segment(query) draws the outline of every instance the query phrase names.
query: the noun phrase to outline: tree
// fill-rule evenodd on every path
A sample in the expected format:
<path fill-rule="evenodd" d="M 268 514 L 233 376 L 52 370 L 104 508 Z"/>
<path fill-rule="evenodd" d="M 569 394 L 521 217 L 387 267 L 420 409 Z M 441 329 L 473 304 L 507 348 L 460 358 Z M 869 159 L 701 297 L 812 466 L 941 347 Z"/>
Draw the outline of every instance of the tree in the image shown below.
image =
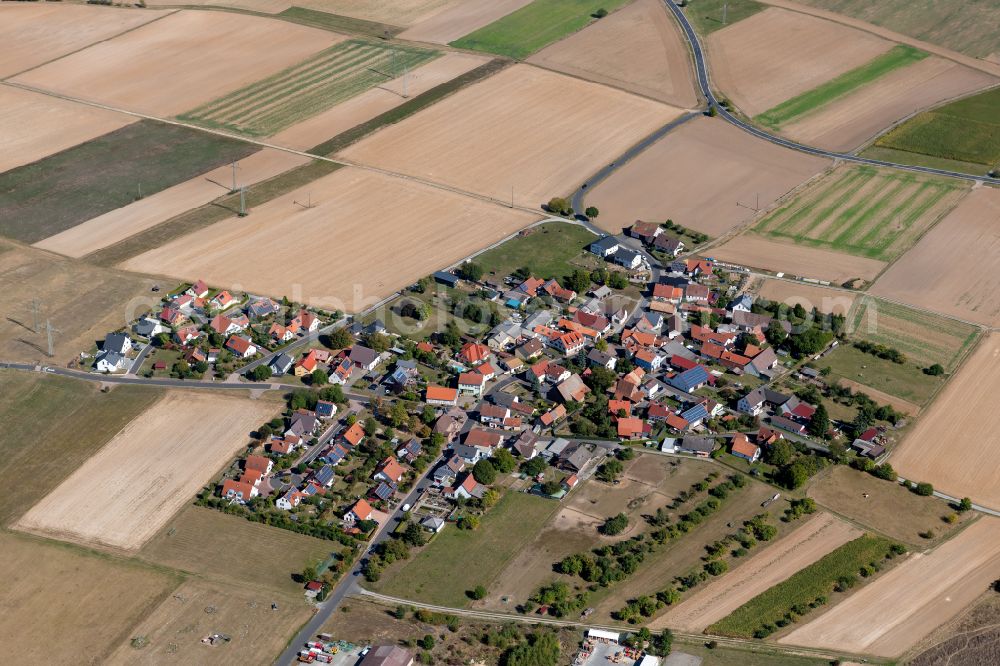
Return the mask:
<path fill-rule="evenodd" d="M 723 560 L 713 560 L 705 564 L 704 568 L 706 572 L 713 576 L 718 576 L 724 573 L 728 570 L 728 564 Z"/>
<path fill-rule="evenodd" d="M 341 349 L 349 347 L 354 343 L 353 338 L 345 327 L 340 327 L 329 333 L 326 344 L 332 349 Z"/>
<path fill-rule="evenodd" d="M 329 383 L 329 377 L 327 371 L 319 368 L 311 373 L 311 386 L 323 386 Z"/>
<path fill-rule="evenodd" d="M 873 475 L 881 479 L 895 482 L 899 478 L 896 472 L 889 463 L 883 463 L 876 466 L 872 471 Z"/>
<path fill-rule="evenodd" d="M 602 394 L 617 381 L 617 375 L 612 371 L 602 366 L 598 366 L 591 369 L 590 375 L 584 378 L 584 381 L 592 391 L 598 394 Z"/>
<path fill-rule="evenodd" d="M 794 446 L 788 441 L 782 438 L 775 442 L 769 447 L 765 451 L 764 459 L 766 463 L 781 467 L 790 463 L 795 454 Z"/>
<path fill-rule="evenodd" d="M 713 117 L 715 117 L 719 114 L 715 105 L 713 105 L 709 107 L 708 112 L 708 116 Z"/>
<path fill-rule="evenodd" d="M 461 517 L 458 521 L 457 525 L 459 529 L 474 530 L 478 528 L 480 523 L 479 517 L 474 515 L 467 515 Z"/>
<path fill-rule="evenodd" d="M 560 647 L 559 642 L 554 633 L 536 633 L 529 637 L 527 642 L 516 645 L 505 654 L 500 662 L 504 666 L 557 666 L 560 662 Z"/>
<path fill-rule="evenodd" d="M 542 456 L 537 456 L 522 463 L 521 470 L 524 474 L 533 477 L 545 471 L 548 465 Z"/>
<path fill-rule="evenodd" d="M 250 371 L 250 378 L 254 381 L 264 381 L 268 379 L 272 376 L 272 372 L 271 367 L 265 364 L 257 365 L 253 370 Z"/>
<path fill-rule="evenodd" d="M 608 11 L 604 8 L 598 8 L 592 15 L 594 18 L 599 19 L 606 17 L 608 15 Z"/>
<path fill-rule="evenodd" d="M 972 509 L 972 502 L 969 497 L 965 497 L 961 499 L 957 509 L 961 512 L 965 512 Z"/>
<path fill-rule="evenodd" d="M 815 437 L 826 437 L 830 428 L 830 419 L 825 405 L 819 403 L 808 425 L 807 430 L 809 434 Z"/>
<path fill-rule="evenodd" d="M 599 480 L 609 483 L 616 481 L 623 471 L 623 466 L 620 460 L 614 459 L 610 459 L 599 466 L 595 475 Z"/>
<path fill-rule="evenodd" d="M 430 650 L 434 647 L 435 643 L 435 639 L 432 635 L 428 634 L 419 640 L 419 645 L 422 649 L 426 650 Z"/>
<path fill-rule="evenodd" d="M 474 465 L 472 473 L 475 480 L 479 483 L 486 485 L 490 485 L 496 481 L 497 473 L 497 469 L 488 458 L 479 461 Z"/>
<path fill-rule="evenodd" d="M 921 482 L 916 484 L 914 491 L 917 495 L 925 496 L 929 496 L 933 495 L 934 490 L 932 484 L 927 482 Z"/>
<path fill-rule="evenodd" d="M 394 428 L 399 428 L 408 422 L 409 415 L 405 405 L 402 401 L 397 400 L 393 404 L 389 411 L 389 419 Z"/>
<path fill-rule="evenodd" d="M 366 435 L 370 437 L 377 433 L 379 428 L 378 423 L 375 419 L 369 416 L 365 420 L 363 424 L 363 428 Z"/>
<path fill-rule="evenodd" d="M 478 282 L 482 277 L 484 273 L 484 270 L 482 266 L 469 260 L 460 266 L 459 270 L 459 274 L 463 279 L 474 282 Z"/>
<path fill-rule="evenodd" d="M 548 496 L 553 496 L 560 492 L 563 488 L 562 483 L 554 479 L 550 479 L 542 484 L 541 489 L 542 493 Z"/>
<path fill-rule="evenodd" d="M 607 282 L 607 286 L 613 289 L 624 289 L 628 287 L 628 277 L 623 273 L 616 271 L 609 274 Z"/>
<path fill-rule="evenodd" d="M 502 496 L 498 490 L 491 488 L 484 493 L 481 500 L 484 507 L 491 507 L 496 505 L 500 500 Z"/>
<path fill-rule="evenodd" d="M 508 474 L 514 470 L 517 465 L 516 461 L 511 453 L 508 449 L 501 448 L 491 457 L 491 462 L 496 468 L 499 473 Z"/>
<path fill-rule="evenodd" d="M 484 598 L 487 594 L 486 588 L 482 585 L 477 585 L 475 588 L 469 591 L 469 597 L 475 600 L 480 600 Z"/>
<path fill-rule="evenodd" d="M 554 214 L 568 216 L 573 214 L 573 210 L 570 203 L 567 199 L 560 197 L 553 197 L 546 206 L 549 211 Z"/>
<path fill-rule="evenodd" d="M 599 217 L 599 209 L 593 206 L 591 206 L 586 208 L 585 213 L 586 216 L 591 219 Z"/>
<path fill-rule="evenodd" d="M 623 532 L 628 527 L 628 516 L 624 513 L 620 513 L 617 515 L 609 518 L 600 526 L 599 531 L 606 536 L 614 536 Z"/>
<path fill-rule="evenodd" d="M 924 369 L 925 373 L 932 376 L 938 376 L 944 374 L 944 368 L 939 364 L 936 363 Z"/>
<path fill-rule="evenodd" d="M 576 268 L 571 275 L 564 278 L 563 282 L 565 287 L 579 293 L 583 293 L 589 288 L 591 281 L 590 272 Z"/>
<path fill-rule="evenodd" d="M 381 354 L 389 349 L 392 345 L 392 341 L 390 337 L 381 333 L 373 333 L 365 336 L 365 342 L 368 347 Z"/>

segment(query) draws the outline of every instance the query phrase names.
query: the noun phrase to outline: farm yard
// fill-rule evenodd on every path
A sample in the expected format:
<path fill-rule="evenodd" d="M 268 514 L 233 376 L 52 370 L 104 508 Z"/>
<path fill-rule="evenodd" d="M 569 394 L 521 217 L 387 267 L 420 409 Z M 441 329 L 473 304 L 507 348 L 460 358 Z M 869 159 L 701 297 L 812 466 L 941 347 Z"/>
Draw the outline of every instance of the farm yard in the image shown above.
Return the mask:
<path fill-rule="evenodd" d="M 879 479 L 872 475 L 839 465 L 822 471 L 810 482 L 807 493 L 821 506 L 890 538 L 903 542 L 918 550 L 926 550 L 953 536 L 955 531 L 963 528 L 975 516 L 971 512 L 960 514 L 954 523 L 947 523 L 944 518 L 955 511 L 946 500 L 920 496 L 898 483 Z M 930 531 L 936 536 L 930 540 L 919 535 Z"/>
<path fill-rule="evenodd" d="M 36 243 L 35 247 L 72 257 L 82 257 L 141 233 L 169 219 L 229 194 L 232 187 L 232 165 L 225 165 L 84 222 Z M 291 153 L 265 148 L 237 162 L 237 184 L 248 186 L 273 177 L 309 162 L 309 158 Z"/>
<path fill-rule="evenodd" d="M 837 285 L 858 279 L 869 282 L 881 273 L 886 264 L 881 261 L 860 256 L 848 255 L 828 249 L 775 241 L 750 233 L 736 237 L 720 246 L 711 248 L 710 254 L 718 260 L 790 275 L 828 281 Z"/>
<path fill-rule="evenodd" d="M 310 561 L 323 562 L 333 553 L 343 548 L 335 542 L 322 540 L 283 529 L 249 521 L 239 516 L 230 515 L 209 508 L 188 505 L 163 525 L 162 529 L 139 550 L 138 558 L 159 565 L 234 584 L 251 581 L 258 587 L 294 595 L 301 591 L 301 584 L 294 581 L 291 576 L 300 572 Z M 238 553 L 240 557 L 220 557 L 219 553 Z"/>
<path fill-rule="evenodd" d="M 451 43 L 456 48 L 484 51 L 517 59 L 522 59 L 563 38 L 585 27 L 594 20 L 593 13 L 601 9 L 611 13 L 627 0 L 535 0 L 529 4 Z"/>
<path fill-rule="evenodd" d="M 0 524 L 6 526 L 49 493 L 132 420 L 152 405 L 163 394 L 160 389 L 148 387 L 120 387 L 103 394 L 94 384 L 55 376 L 49 377 L 12 370 L 0 370 L 0 420 L 4 425 L 4 436 L 0 443 Z M 19 483 L 26 475 L 30 475 L 31 484 Z"/>
<path fill-rule="evenodd" d="M 931 227 L 951 211 L 967 191 L 967 187 L 948 180 L 862 166 L 837 169 L 791 198 L 789 202 L 767 216 L 752 228 L 753 232 L 777 240 L 865 257 L 888 262 L 905 252 Z"/>
<path fill-rule="evenodd" d="M 825 20 L 779 8 L 772 7 L 713 33 L 707 39 L 708 60 L 713 64 L 713 81 L 744 114 L 754 117 L 863 65 L 893 48 L 891 42 L 861 31 Z"/>
<path fill-rule="evenodd" d="M 0 86 L 0 173 L 12 168 L 30 163 L 125 126 L 136 120 L 132 117 L 8 86 Z"/>
<path fill-rule="evenodd" d="M 348 167 L 277 197 L 256 208 L 245 218 L 231 217 L 126 261 L 123 269 L 193 279 L 200 277 L 213 284 L 225 285 L 242 284 L 244 289 L 278 298 L 285 296 L 314 306 L 356 312 L 407 285 L 535 221 L 537 217 L 412 181 Z M 341 252 L 336 261 L 301 262 L 301 243 L 332 248 L 360 247 L 367 251 Z M 269 248 L 266 262 L 247 261 L 263 247 Z M 375 257 L 392 257 L 391 266 L 380 262 Z"/>
<path fill-rule="evenodd" d="M 828 166 L 828 160 L 786 150 L 755 138 L 719 119 L 696 117 L 673 130 L 595 187 L 587 196 L 587 204 L 599 207 L 600 215 L 594 222 L 609 232 L 618 233 L 637 219 L 660 222 L 669 219 L 687 228 L 718 237 L 739 225 L 753 219 L 758 196 L 763 209 Z"/>
<path fill-rule="evenodd" d="M 164 600 L 181 582 L 180 577 L 136 563 L 86 551 L 76 547 L 9 532 L 0 532 L 0 548 L 4 554 L 0 568 L 5 582 L 3 595 L 4 611 L 0 616 L 0 634 L 3 638 L 5 655 L 16 655 L 17 660 L 29 662 L 55 659 L 83 663 L 104 663 L 115 646 L 128 639 L 131 628 Z M 53 628 L 58 628 L 58 640 L 53 640 Z"/>
<path fill-rule="evenodd" d="M 134 420 L 55 489 L 20 518 L 15 528 L 71 541 L 129 551 L 137 550 L 244 445 L 251 430 L 275 413 L 275 404 L 214 395 L 174 392 L 166 396 Z M 179 424 L 177 415 L 185 415 Z"/>
<path fill-rule="evenodd" d="M 269 136 L 371 89 L 400 77 L 406 71 L 417 67 L 437 57 L 437 52 L 416 47 L 393 45 L 358 39 L 352 39 L 340 43 L 272 76 L 180 115 L 179 119 L 212 128 L 221 129 L 256 137 Z"/>
<path fill-rule="evenodd" d="M 566 195 L 584 179 L 646 135 L 680 115 L 677 109 L 606 87 L 524 65 L 515 65 L 359 142 L 339 154 L 346 159 L 445 184 L 509 203 L 513 189 L 514 203 L 536 209 L 553 196 Z"/>
<path fill-rule="evenodd" d="M 783 644 L 805 645 L 892 657 L 898 656 L 957 614 L 983 593 L 995 579 L 1000 560 L 1000 542 L 995 518 L 983 517 L 956 536 L 929 553 L 912 555 L 904 562 L 826 613 L 799 627 L 778 641 Z"/>
<path fill-rule="evenodd" d="M 660 0 L 638 0 L 626 7 L 530 57 L 527 62 L 593 81 L 617 87 L 683 108 L 695 108 L 698 102 L 689 55 L 678 27 Z"/>
<path fill-rule="evenodd" d="M 791 306 L 800 304 L 808 310 L 816 307 L 820 312 L 847 316 L 854 304 L 857 294 L 851 291 L 833 289 L 796 281 L 762 278 L 756 289 L 757 295 L 768 300 L 776 301 Z"/>
<path fill-rule="evenodd" d="M 996 441 L 993 435 L 1000 426 L 1000 419 L 993 397 L 1000 388 L 1000 336 L 991 333 L 980 345 L 892 455 L 891 464 L 904 478 L 932 482 L 936 489 L 956 497 L 969 496 L 975 501 L 993 508 L 1000 508 L 1000 487 L 994 482 L 1000 472 L 1000 463 L 996 455 Z"/>
<path fill-rule="evenodd" d="M 874 295 L 901 301 L 948 315 L 992 326 L 1000 322 L 1000 254 L 995 250 L 1000 242 L 1000 191 L 986 187 L 975 189 L 947 216 L 922 237 L 920 241 L 876 281 L 870 291 Z M 961 266 L 963 270 L 941 271 L 940 266 Z"/>
<path fill-rule="evenodd" d="M 310 618 L 312 610 L 299 595 L 289 596 L 247 587 L 223 586 L 208 581 L 192 579 L 184 583 L 154 609 L 118 644 L 105 663 L 119 665 L 152 664 L 233 663 L 265 663 L 278 653 L 292 634 Z M 209 646 L 201 642 L 203 638 L 216 633 L 228 636 L 232 640 Z"/>
<path fill-rule="evenodd" d="M 33 243 L 71 228 L 81 223 L 198 176 L 209 170 L 246 157 L 258 151 L 259 147 L 223 137 L 208 135 L 185 127 L 146 120 L 133 123 L 77 146 L 72 147 L 38 161 L 0 174 L 0 234 L 27 243 Z"/>
<path fill-rule="evenodd" d="M 186 10 L 176 12 L 109 40 L 95 44 L 15 77 L 14 82 L 68 96 L 162 117 L 183 112 L 282 70 L 344 39 L 332 33 L 277 20 L 227 12 Z M 261 44 L 267 44 L 267 58 L 258 57 Z"/>
<path fill-rule="evenodd" d="M 690 632 L 701 632 L 708 626 L 723 618 L 750 600 L 836 549 L 861 535 L 862 531 L 827 513 L 818 513 L 776 543 L 766 547 L 751 557 L 735 571 L 710 583 L 651 623 L 652 630 L 670 627 Z"/>
<path fill-rule="evenodd" d="M 446 44 L 489 24 L 528 4 L 534 0 L 467 0 L 459 4 L 448 7 L 399 34 L 400 39 L 418 42 Z"/>

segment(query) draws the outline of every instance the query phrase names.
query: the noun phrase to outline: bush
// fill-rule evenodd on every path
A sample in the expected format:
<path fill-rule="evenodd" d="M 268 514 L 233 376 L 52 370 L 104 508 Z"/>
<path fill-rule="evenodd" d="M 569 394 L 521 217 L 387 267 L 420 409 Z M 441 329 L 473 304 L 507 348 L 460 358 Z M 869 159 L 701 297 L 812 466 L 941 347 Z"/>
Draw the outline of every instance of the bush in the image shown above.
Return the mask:
<path fill-rule="evenodd" d="M 923 369 L 924 373 L 931 376 L 939 376 L 944 374 L 944 368 L 939 364 L 934 364 Z"/>
<path fill-rule="evenodd" d="M 932 484 L 927 482 L 921 482 L 916 484 L 914 491 L 917 494 L 923 496 L 929 496 L 933 495 L 934 490 Z"/>
<path fill-rule="evenodd" d="M 628 517 L 624 512 L 609 518 L 600 526 L 599 531 L 606 536 L 614 536 L 619 534 L 625 530 L 628 525 Z"/>
<path fill-rule="evenodd" d="M 548 203 L 546 207 L 550 213 L 558 215 L 569 216 L 573 215 L 574 211 L 569 200 L 561 197 L 553 197 Z"/>
<path fill-rule="evenodd" d="M 472 472 L 474 478 L 477 482 L 485 485 L 489 485 L 495 482 L 497 477 L 497 469 L 489 459 L 484 459 L 477 462 L 474 466 Z"/>
<path fill-rule="evenodd" d="M 707 563 L 704 567 L 709 574 L 714 576 L 718 576 L 724 573 L 728 570 L 728 564 L 723 560 L 714 560 Z"/>

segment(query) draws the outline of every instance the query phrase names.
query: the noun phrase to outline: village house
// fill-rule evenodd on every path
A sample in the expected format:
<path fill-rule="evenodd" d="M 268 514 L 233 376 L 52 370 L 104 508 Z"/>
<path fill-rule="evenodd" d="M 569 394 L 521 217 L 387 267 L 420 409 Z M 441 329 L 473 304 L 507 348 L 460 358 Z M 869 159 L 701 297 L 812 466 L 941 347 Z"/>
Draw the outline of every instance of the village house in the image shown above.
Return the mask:
<path fill-rule="evenodd" d="M 746 434 L 742 433 L 735 434 L 731 441 L 730 451 L 735 456 L 745 459 L 751 463 L 755 463 L 760 458 L 760 448 L 750 442 Z"/>
<path fill-rule="evenodd" d="M 605 259 L 614 255 L 619 250 L 620 246 L 618 239 L 613 236 L 606 236 L 596 241 L 587 246 L 590 252 Z"/>
<path fill-rule="evenodd" d="M 458 390 L 453 388 L 444 387 L 436 385 L 428 385 L 425 390 L 425 403 L 432 405 L 455 405 L 457 401 Z"/>
<path fill-rule="evenodd" d="M 393 456 L 389 456 L 380 463 L 373 475 L 373 479 L 383 481 L 399 485 L 405 474 L 405 468 L 398 463 L 397 459 Z"/>
<path fill-rule="evenodd" d="M 231 336 L 224 346 L 238 358 L 246 359 L 254 356 L 257 352 L 257 348 L 248 338 L 237 336 Z"/>
<path fill-rule="evenodd" d="M 364 499 L 359 499 L 343 516 L 344 522 L 350 525 L 357 523 L 355 522 L 370 520 L 373 514 L 373 509 L 369 503 Z"/>
<path fill-rule="evenodd" d="M 411 438 L 396 450 L 396 456 L 400 459 L 404 460 L 411 465 L 420 455 L 422 451 L 422 446 L 419 439 L 415 438 Z"/>
<path fill-rule="evenodd" d="M 458 389 L 459 393 L 477 396 L 481 395 L 487 379 L 481 374 L 477 372 L 464 372 L 459 375 L 458 380 Z"/>
<path fill-rule="evenodd" d="M 353 364 L 366 372 L 370 372 L 376 368 L 380 360 L 380 354 L 373 350 L 364 346 L 356 344 L 351 349 L 349 357 Z"/>
<path fill-rule="evenodd" d="M 456 455 L 441 463 L 432 473 L 432 480 L 434 485 L 440 487 L 446 487 L 450 486 L 456 481 L 457 477 L 465 468 L 465 463 L 460 457 Z"/>
<path fill-rule="evenodd" d="M 445 496 L 452 500 L 481 498 L 485 493 L 486 487 L 476 481 L 472 474 L 468 473 L 459 485 L 451 488 L 447 488 L 443 491 Z"/>

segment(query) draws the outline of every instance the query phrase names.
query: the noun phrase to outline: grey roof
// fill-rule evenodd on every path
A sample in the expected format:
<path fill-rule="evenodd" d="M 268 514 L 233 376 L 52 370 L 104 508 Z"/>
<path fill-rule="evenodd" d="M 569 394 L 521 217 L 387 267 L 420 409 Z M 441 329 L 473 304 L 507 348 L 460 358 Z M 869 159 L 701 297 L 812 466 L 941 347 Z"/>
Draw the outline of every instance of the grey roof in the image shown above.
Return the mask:
<path fill-rule="evenodd" d="M 604 366 L 611 360 L 616 358 L 614 355 L 601 351 L 593 347 L 587 355 L 588 360 L 596 364 Z"/>
<path fill-rule="evenodd" d="M 564 451 L 559 460 L 565 465 L 577 471 L 581 471 L 596 455 L 593 448 L 583 445 L 579 445 L 568 452 Z"/>
<path fill-rule="evenodd" d="M 596 241 L 595 241 L 590 244 L 591 251 L 597 253 L 602 253 L 609 252 L 618 247 L 620 244 L 619 240 L 613 236 L 606 236 Z"/>
<path fill-rule="evenodd" d="M 295 361 L 288 353 L 281 353 L 273 358 L 269 365 L 271 368 L 273 373 L 278 375 L 286 373 Z"/>
<path fill-rule="evenodd" d="M 636 258 L 640 258 L 641 254 L 638 252 L 624 247 L 618 249 L 614 256 L 617 261 L 630 263 L 634 262 Z"/>
<path fill-rule="evenodd" d="M 113 351 L 106 352 L 103 352 L 97 356 L 95 363 L 102 361 L 102 360 L 116 367 L 121 367 L 124 362 L 125 358 L 123 355 Z"/>
<path fill-rule="evenodd" d="M 714 450 L 715 445 L 715 441 L 711 438 L 688 435 L 684 437 L 681 443 L 680 448 L 685 450 L 709 453 Z"/>
<path fill-rule="evenodd" d="M 106 336 L 102 348 L 103 351 L 108 352 L 115 352 L 119 354 L 125 353 L 130 347 L 131 341 L 128 336 L 122 333 L 114 333 Z"/>
<path fill-rule="evenodd" d="M 439 529 L 445 525 L 445 521 L 441 518 L 436 516 L 428 516 L 421 521 L 420 525 L 428 529 L 435 530 L 435 531 Z"/>
<path fill-rule="evenodd" d="M 133 330 L 139 335 L 146 337 L 150 337 L 157 328 L 160 328 L 160 324 L 155 320 L 148 318 L 143 318 L 133 326 Z"/>
<path fill-rule="evenodd" d="M 379 354 L 373 350 L 362 345 L 356 344 L 351 349 L 349 356 L 351 361 L 362 366 L 370 366 L 379 356 Z"/>
<path fill-rule="evenodd" d="M 409 666 L 413 661 L 413 657 L 412 653 L 405 649 L 394 645 L 382 645 L 373 648 L 360 663 L 360 666 Z"/>

